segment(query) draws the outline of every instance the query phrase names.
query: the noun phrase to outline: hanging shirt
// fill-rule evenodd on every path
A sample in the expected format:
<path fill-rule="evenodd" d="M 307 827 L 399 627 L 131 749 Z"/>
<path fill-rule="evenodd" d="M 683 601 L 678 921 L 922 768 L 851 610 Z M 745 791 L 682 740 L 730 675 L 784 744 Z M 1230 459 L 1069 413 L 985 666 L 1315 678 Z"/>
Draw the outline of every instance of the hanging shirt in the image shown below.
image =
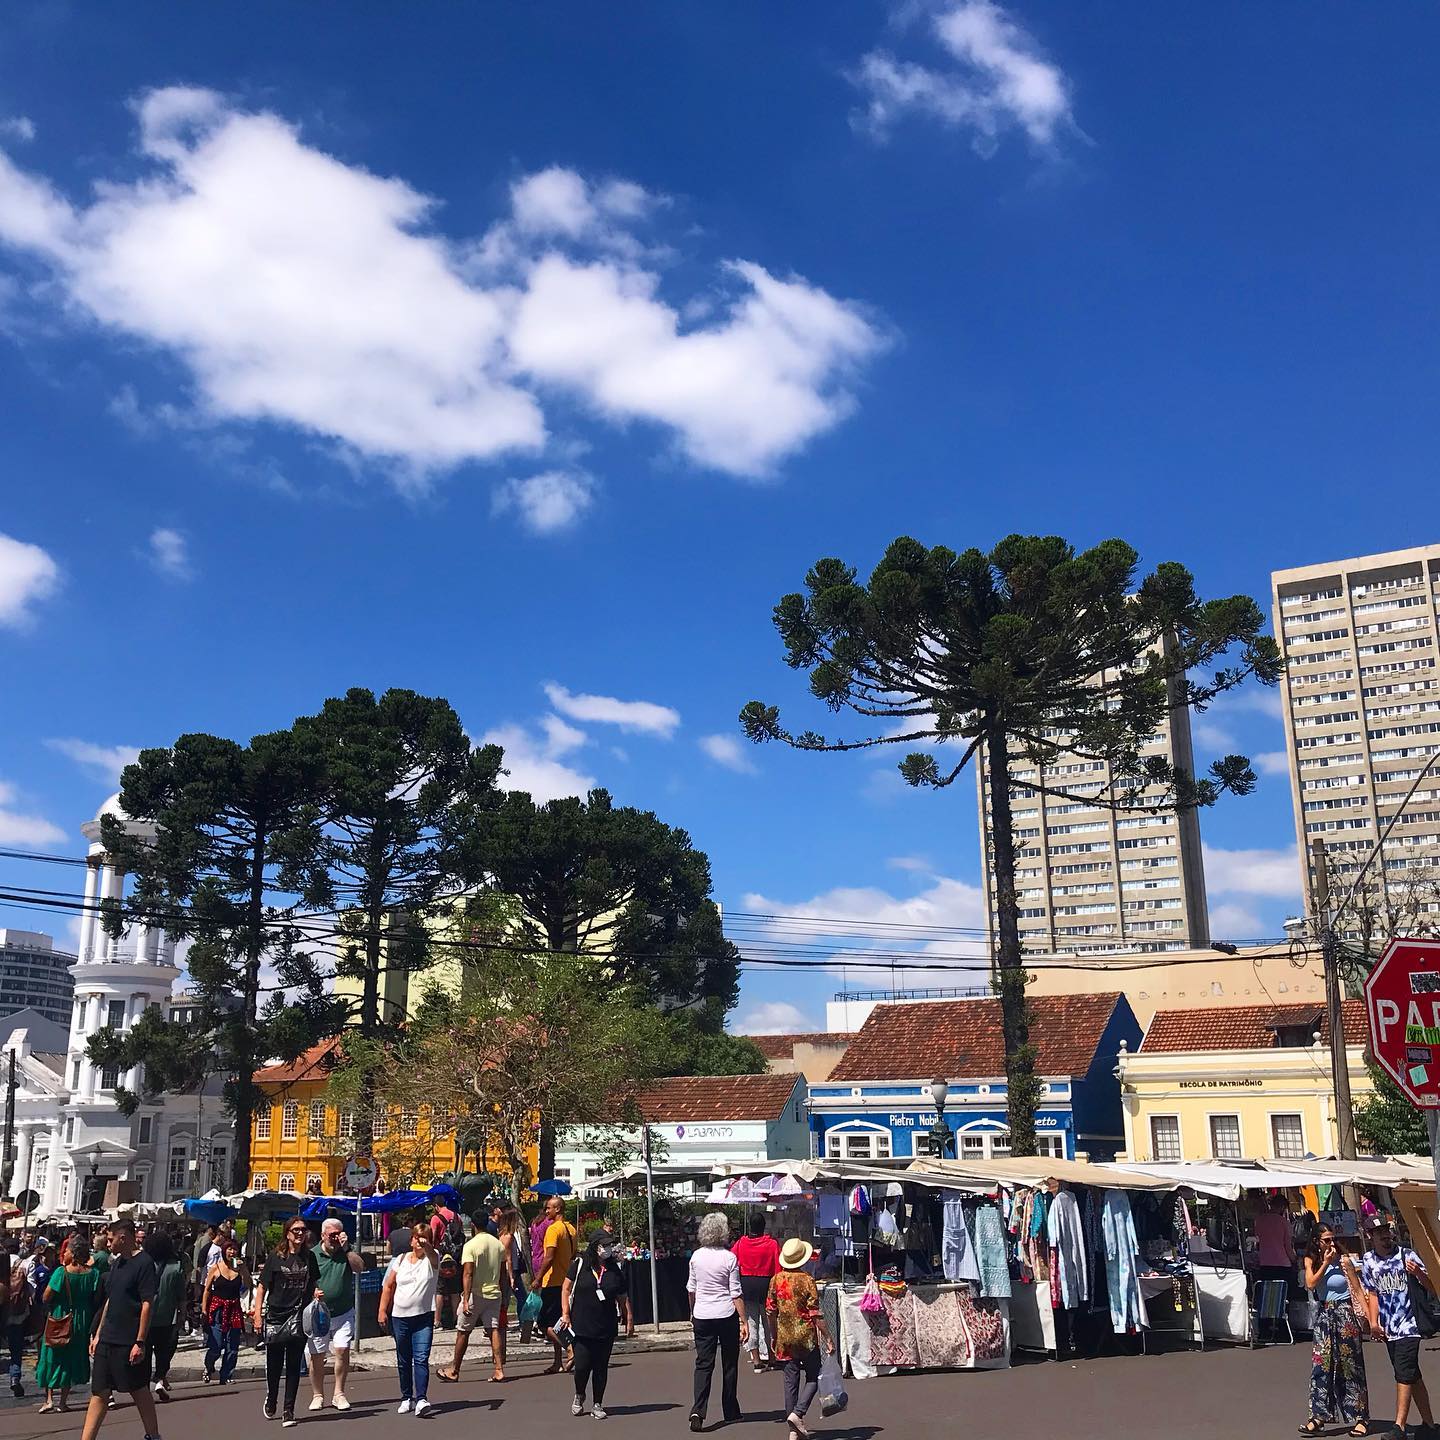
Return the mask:
<path fill-rule="evenodd" d="M 1052 1278 L 1052 1294 L 1058 1294 L 1060 1307 L 1066 1309 L 1079 1308 L 1088 1298 L 1089 1292 L 1081 1218 L 1077 1201 L 1070 1191 L 1062 1191 L 1052 1197 L 1047 1213 L 1047 1234 L 1057 1275 Z"/>
<path fill-rule="evenodd" d="M 963 1199 L 959 1195 L 951 1194 L 943 1201 L 942 1269 L 946 1280 L 952 1282 L 964 1280 L 978 1282 L 980 1278 L 979 1262 L 966 1224 Z"/>

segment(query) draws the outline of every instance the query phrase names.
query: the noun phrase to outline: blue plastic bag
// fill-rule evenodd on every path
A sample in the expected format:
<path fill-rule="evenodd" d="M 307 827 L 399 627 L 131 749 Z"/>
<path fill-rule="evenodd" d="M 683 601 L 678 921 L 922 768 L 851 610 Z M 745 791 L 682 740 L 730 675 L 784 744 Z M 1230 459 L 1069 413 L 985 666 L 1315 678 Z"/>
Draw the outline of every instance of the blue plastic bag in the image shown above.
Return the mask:
<path fill-rule="evenodd" d="M 818 1392 L 822 1415 L 829 1416 L 842 1412 L 848 1406 L 848 1394 L 844 1386 L 841 1363 L 833 1353 L 826 1357 L 821 1369 L 818 1382 Z"/>
<path fill-rule="evenodd" d="M 538 1290 L 532 1290 L 527 1293 L 520 1312 L 520 1318 L 522 1322 L 535 1323 L 539 1318 L 543 1307 L 541 1297 Z"/>

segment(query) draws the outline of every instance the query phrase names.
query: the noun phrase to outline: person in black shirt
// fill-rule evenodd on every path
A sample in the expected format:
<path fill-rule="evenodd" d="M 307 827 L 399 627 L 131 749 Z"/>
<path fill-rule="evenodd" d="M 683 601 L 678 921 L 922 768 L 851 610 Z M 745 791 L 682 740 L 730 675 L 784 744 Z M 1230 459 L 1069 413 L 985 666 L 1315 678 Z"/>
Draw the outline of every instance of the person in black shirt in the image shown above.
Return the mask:
<path fill-rule="evenodd" d="M 301 1376 L 307 1370 L 306 1353 L 307 1343 L 301 1323 L 301 1313 L 311 1300 L 321 1298 L 318 1263 L 309 1248 L 310 1232 L 306 1222 L 297 1216 L 287 1223 L 282 1246 L 268 1257 L 256 1281 L 253 1309 L 254 1329 L 263 1336 L 266 1350 L 267 1396 L 262 1409 L 266 1419 L 275 1418 L 282 1367 L 285 1381 L 282 1423 L 287 1427 L 295 1425 L 294 1409 Z"/>
<path fill-rule="evenodd" d="M 607 1418 L 603 1405 L 610 1358 L 618 1327 L 617 1301 L 626 1294 L 623 1270 L 616 1261 L 614 1243 L 601 1231 L 592 1238 L 586 1251 L 572 1262 L 563 1282 L 561 1300 L 561 1323 L 573 1331 L 575 1395 L 572 1404 L 572 1415 L 583 1414 L 587 1381 L 593 1398 L 592 1417 L 598 1419 Z"/>
<path fill-rule="evenodd" d="M 92 1359 L 91 1394 L 82 1431 L 82 1440 L 96 1440 L 113 1390 L 128 1392 L 142 1419 L 146 1440 L 158 1440 L 159 1428 L 155 1403 L 149 1389 L 150 1369 L 149 1333 L 152 1309 L 157 1293 L 157 1272 L 151 1256 L 137 1250 L 134 1221 L 123 1219 L 111 1223 L 109 1230 L 112 1260 L 101 1281 L 98 1306 L 89 1346 Z"/>

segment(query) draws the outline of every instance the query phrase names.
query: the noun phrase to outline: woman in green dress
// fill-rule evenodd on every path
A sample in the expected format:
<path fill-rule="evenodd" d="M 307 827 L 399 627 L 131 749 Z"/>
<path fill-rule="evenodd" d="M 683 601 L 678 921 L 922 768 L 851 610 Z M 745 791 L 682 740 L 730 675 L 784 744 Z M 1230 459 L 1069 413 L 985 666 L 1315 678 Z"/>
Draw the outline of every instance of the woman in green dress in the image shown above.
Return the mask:
<path fill-rule="evenodd" d="M 44 1313 L 53 1318 L 72 1317 L 71 1338 L 68 1344 L 52 1347 L 41 1338 L 37 1363 L 37 1382 L 47 1393 L 38 1413 L 69 1410 L 68 1399 L 73 1385 L 88 1383 L 90 1376 L 89 1339 L 100 1275 L 91 1264 L 91 1249 L 87 1240 L 77 1236 L 71 1241 L 66 1264 L 55 1269 L 47 1286 Z"/>

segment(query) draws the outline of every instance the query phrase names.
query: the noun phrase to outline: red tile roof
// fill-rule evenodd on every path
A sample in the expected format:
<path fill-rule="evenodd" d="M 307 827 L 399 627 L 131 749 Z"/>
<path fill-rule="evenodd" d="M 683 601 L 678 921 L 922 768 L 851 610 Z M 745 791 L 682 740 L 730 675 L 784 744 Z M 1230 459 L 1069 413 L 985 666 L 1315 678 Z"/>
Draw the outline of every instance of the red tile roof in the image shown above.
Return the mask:
<path fill-rule="evenodd" d="M 1277 1027 L 1304 1027 L 1307 1034 L 1320 1031 L 1323 1043 L 1329 1045 L 1324 1005 L 1318 1001 L 1295 1004 L 1223 1007 L 1201 1009 L 1156 1011 L 1140 1047 L 1143 1054 L 1276 1048 Z M 1342 1001 L 1342 1021 L 1347 1044 L 1362 1045 L 1369 1041 L 1364 1002 L 1356 998 Z"/>
<path fill-rule="evenodd" d="M 847 1045 L 854 1036 L 846 1032 L 813 1032 L 809 1033 L 748 1035 L 739 1037 L 752 1041 L 767 1059 L 792 1059 L 796 1044 L 804 1043 L 819 1046 L 838 1047 Z"/>
<path fill-rule="evenodd" d="M 795 1074 L 774 1074 L 765 1073 L 704 1077 L 674 1077 L 655 1081 L 637 1092 L 634 1098 L 646 1122 L 771 1120 L 779 1117 L 802 1078 Z"/>
<path fill-rule="evenodd" d="M 1005 1064 L 999 999 L 983 999 L 877 1004 L 826 1082 L 926 1079 L 931 1077 L 1004 1076 Z M 1030 1038 L 1037 1050 L 1037 1069 L 1041 1075 L 1082 1076 L 1092 1063 L 1103 1032 L 1122 996 L 1117 993 L 1032 998 Z"/>
<path fill-rule="evenodd" d="M 334 1036 L 311 1047 L 294 1061 L 270 1065 L 255 1071 L 252 1080 L 257 1084 L 290 1084 L 301 1080 L 326 1078 L 333 1064 L 330 1056 L 339 1048 L 340 1036 Z"/>

